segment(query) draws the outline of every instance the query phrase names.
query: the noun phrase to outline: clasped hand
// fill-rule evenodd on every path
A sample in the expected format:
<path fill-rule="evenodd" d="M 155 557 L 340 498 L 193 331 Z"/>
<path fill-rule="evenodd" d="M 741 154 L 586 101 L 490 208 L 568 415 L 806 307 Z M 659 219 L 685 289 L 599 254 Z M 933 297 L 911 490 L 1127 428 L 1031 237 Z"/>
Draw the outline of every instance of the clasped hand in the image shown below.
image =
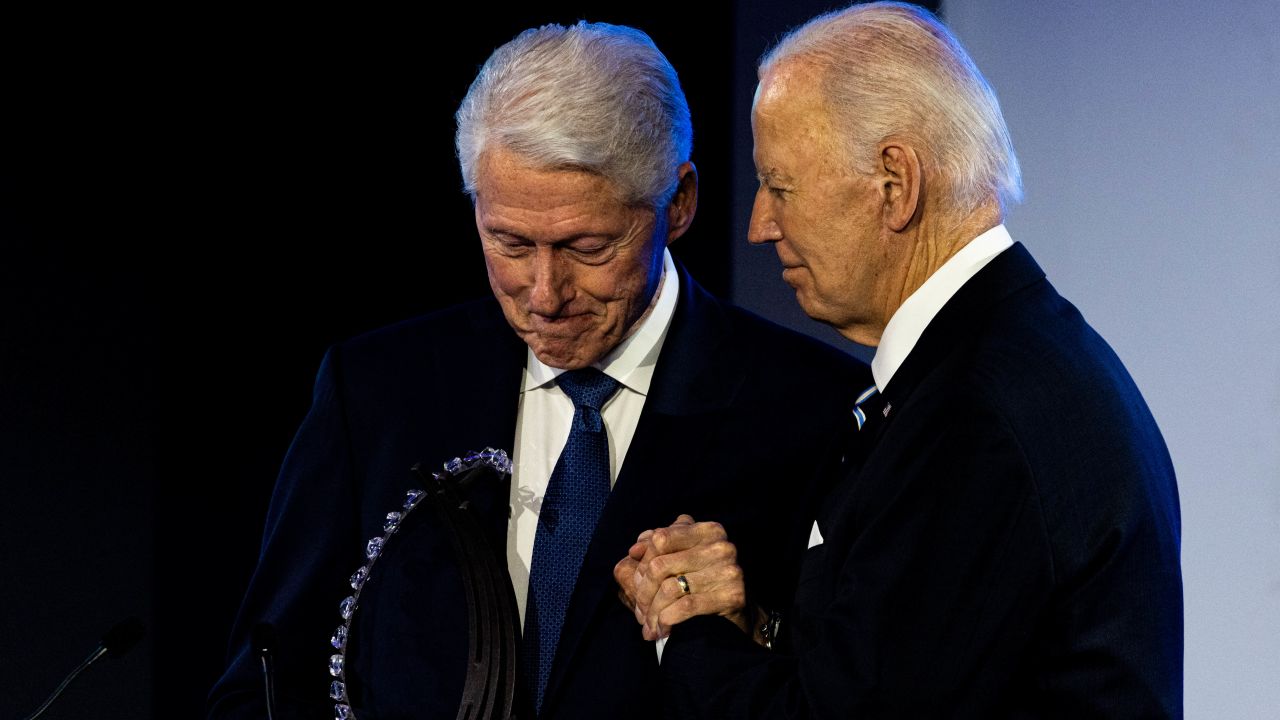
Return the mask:
<path fill-rule="evenodd" d="M 737 550 L 720 524 L 715 522 L 696 522 L 689 515 L 680 515 L 671 526 L 642 532 L 622 560 L 614 567 L 614 575 L 620 587 L 619 597 L 633 611 L 647 641 L 667 637 L 674 625 L 697 615 L 721 615 L 751 636 L 743 572 L 737 562 Z"/>

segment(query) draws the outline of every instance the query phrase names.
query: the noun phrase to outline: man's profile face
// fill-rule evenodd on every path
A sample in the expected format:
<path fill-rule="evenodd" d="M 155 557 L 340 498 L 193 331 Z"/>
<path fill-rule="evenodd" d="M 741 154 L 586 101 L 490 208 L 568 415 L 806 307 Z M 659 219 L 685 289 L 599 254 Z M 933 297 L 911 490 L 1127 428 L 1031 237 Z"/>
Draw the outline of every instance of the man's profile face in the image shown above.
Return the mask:
<path fill-rule="evenodd" d="M 795 289 L 797 300 L 808 316 L 831 325 L 854 340 L 873 343 L 879 339 L 863 333 L 884 293 L 881 281 L 886 257 L 880 242 L 880 197 L 874 176 L 853 171 L 826 120 L 828 115 L 804 63 L 792 62 L 771 69 L 760 82 L 752 112 L 755 164 L 761 182 L 754 201 L 748 236 L 752 243 L 773 243 L 783 268 L 782 278 Z"/>
<path fill-rule="evenodd" d="M 580 170 L 536 170 L 508 150 L 492 147 L 482 155 L 476 172 L 475 215 L 491 287 L 511 327 L 542 362 L 559 369 L 577 369 L 593 364 L 618 345 L 649 306 L 661 277 L 667 225 L 652 209 L 623 204 L 611 180 Z"/>

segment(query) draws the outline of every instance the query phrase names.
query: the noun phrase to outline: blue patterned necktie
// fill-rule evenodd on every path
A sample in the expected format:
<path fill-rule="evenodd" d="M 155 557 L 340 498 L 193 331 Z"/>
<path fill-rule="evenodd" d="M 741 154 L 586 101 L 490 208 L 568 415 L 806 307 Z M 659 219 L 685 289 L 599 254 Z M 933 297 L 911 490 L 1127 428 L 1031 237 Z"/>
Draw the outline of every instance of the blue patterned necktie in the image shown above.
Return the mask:
<path fill-rule="evenodd" d="M 610 476 L 608 438 L 599 409 L 617 390 L 619 383 L 594 367 L 561 373 L 556 382 L 573 402 L 575 408 L 568 440 L 554 468 L 540 509 L 530 574 L 522 650 L 526 678 L 537 683 L 534 687 L 537 712 L 541 712 L 544 693 L 567 609 L 585 554 L 610 491 Z"/>

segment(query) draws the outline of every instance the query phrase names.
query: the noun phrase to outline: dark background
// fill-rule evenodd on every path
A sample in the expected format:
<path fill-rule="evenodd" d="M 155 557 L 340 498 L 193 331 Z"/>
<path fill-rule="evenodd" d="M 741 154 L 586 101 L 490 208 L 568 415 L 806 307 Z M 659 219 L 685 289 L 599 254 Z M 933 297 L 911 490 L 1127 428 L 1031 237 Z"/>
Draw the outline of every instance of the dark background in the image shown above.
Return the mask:
<path fill-rule="evenodd" d="M 742 204 L 731 199 L 731 169 L 750 161 L 736 116 L 755 87 L 751 63 L 782 30 L 837 4 L 756 2 L 707 3 L 653 2 L 630 10 L 602 9 L 601 3 L 543 2 L 538 9 L 455 8 L 448 19 L 362 9 L 330 13 L 188 8 L 163 14 L 0 18 L 6 52 L 0 101 L 12 123 L 0 147 L 0 473 L 4 500 L 0 540 L 0 717 L 25 717 L 116 621 L 136 614 L 150 629 L 138 651 L 90 669 L 44 717 L 172 718 L 201 717 L 204 695 L 221 670 L 229 628 L 254 563 L 275 470 L 309 403 L 310 385 L 325 347 L 354 334 L 488 292 L 471 215 L 453 154 L 453 113 L 478 67 L 493 49 L 527 26 L 585 18 L 634 25 L 650 33 L 678 70 L 693 113 L 701 188 L 698 220 L 674 249 L 709 290 L 727 296 L 732 288 L 730 249 Z M 441 37 L 457 40 L 467 55 L 442 51 Z"/>

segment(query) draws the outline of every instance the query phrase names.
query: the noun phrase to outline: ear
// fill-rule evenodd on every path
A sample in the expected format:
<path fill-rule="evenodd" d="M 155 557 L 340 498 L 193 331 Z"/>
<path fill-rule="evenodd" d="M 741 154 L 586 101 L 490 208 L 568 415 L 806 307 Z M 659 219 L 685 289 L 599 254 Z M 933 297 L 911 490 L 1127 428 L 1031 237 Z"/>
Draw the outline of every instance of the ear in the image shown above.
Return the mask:
<path fill-rule="evenodd" d="M 698 183 L 696 169 L 692 162 L 687 161 L 677 168 L 678 184 L 676 192 L 666 210 L 668 224 L 666 241 L 668 245 L 684 234 L 692 222 L 697 209 Z"/>
<path fill-rule="evenodd" d="M 879 149 L 882 200 L 885 225 L 895 232 L 900 232 L 906 228 L 916 214 L 921 202 L 924 177 L 919 156 L 913 147 L 899 139 L 891 138 L 882 142 Z"/>

